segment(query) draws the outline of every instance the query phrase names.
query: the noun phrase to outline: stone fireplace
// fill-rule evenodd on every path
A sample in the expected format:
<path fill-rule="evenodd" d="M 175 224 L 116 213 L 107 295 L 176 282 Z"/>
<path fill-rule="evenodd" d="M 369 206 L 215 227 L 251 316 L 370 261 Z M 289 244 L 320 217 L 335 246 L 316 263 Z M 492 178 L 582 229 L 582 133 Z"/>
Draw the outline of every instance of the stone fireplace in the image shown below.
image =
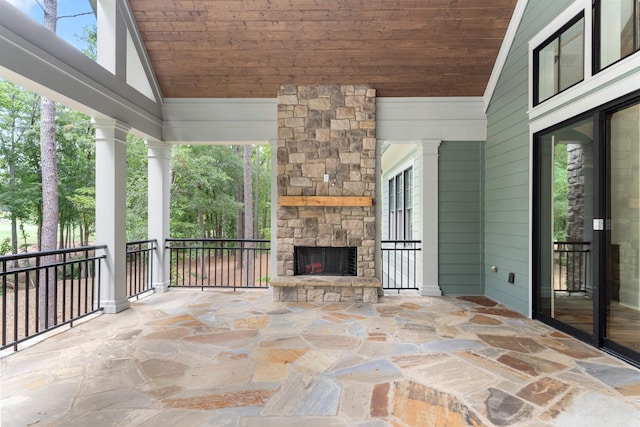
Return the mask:
<path fill-rule="evenodd" d="M 380 282 L 375 276 L 375 241 L 376 221 L 373 201 L 376 189 L 375 89 L 365 86 L 310 86 L 281 86 L 278 91 L 277 210 L 277 276 L 271 280 L 275 301 L 376 301 Z M 313 273 L 325 269 L 326 261 L 309 262 L 296 270 L 295 258 L 296 248 L 353 248 L 353 256 L 353 275 L 333 274 L 329 268 L 327 274 Z"/>

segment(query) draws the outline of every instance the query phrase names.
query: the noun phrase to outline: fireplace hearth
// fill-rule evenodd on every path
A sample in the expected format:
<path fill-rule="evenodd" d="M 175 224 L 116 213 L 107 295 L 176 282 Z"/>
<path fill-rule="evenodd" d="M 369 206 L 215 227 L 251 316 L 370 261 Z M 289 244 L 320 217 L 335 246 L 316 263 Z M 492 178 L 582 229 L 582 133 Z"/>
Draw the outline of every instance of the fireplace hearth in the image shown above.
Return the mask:
<path fill-rule="evenodd" d="M 294 249 L 294 275 L 320 275 L 343 276 L 357 276 L 357 248 L 353 247 L 310 247 L 296 246 Z"/>

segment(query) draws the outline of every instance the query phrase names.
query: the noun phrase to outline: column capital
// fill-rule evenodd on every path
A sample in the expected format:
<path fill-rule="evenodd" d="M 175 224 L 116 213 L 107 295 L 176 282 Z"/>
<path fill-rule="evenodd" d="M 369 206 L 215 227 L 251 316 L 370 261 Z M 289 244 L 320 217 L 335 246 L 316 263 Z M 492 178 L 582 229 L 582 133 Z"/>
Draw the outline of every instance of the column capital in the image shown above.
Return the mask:
<path fill-rule="evenodd" d="M 439 147 L 442 142 L 441 140 L 424 139 L 419 141 L 422 148 L 423 156 L 431 156 L 439 154 Z"/>
<path fill-rule="evenodd" d="M 112 129 L 123 132 L 127 133 L 131 130 L 131 126 L 121 120 L 108 117 L 103 117 L 97 116 L 99 117 L 93 117 L 92 120 L 96 128 L 105 129 Z"/>
<path fill-rule="evenodd" d="M 172 144 L 162 141 L 154 139 L 147 139 L 146 138 L 145 143 L 148 149 L 163 149 L 168 148 L 169 150 L 172 146 Z"/>

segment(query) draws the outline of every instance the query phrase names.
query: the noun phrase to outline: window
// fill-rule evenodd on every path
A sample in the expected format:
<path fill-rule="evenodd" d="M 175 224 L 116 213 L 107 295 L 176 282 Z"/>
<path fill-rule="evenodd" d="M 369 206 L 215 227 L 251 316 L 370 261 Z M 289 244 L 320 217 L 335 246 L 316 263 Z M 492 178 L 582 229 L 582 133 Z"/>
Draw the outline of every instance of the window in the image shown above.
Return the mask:
<path fill-rule="evenodd" d="M 412 209 L 413 199 L 412 194 L 413 190 L 412 183 L 412 168 L 409 168 L 389 179 L 389 239 L 394 240 L 411 240 L 413 235 L 412 218 Z"/>
<path fill-rule="evenodd" d="M 584 79 L 584 17 L 581 13 L 559 31 L 534 50 L 534 79 L 535 84 L 534 93 L 534 106 L 546 100 L 574 85 Z"/>
<path fill-rule="evenodd" d="M 599 71 L 639 50 L 640 14 L 640 0 L 597 0 L 594 4 L 594 11 L 596 27 L 594 36 L 595 40 L 594 67 L 594 73 Z"/>

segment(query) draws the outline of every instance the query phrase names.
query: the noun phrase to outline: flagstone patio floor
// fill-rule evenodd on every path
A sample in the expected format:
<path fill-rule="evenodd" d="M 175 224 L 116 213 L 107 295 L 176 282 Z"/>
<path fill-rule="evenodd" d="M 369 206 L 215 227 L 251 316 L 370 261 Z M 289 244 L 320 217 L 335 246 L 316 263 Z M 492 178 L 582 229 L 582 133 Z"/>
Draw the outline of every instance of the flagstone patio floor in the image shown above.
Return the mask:
<path fill-rule="evenodd" d="M 354 303 L 319 304 L 274 302 L 266 290 L 225 291 L 217 290 L 174 290 L 133 302 L 130 309 L 116 315 L 103 315 L 1 359 L 1 426 L 152 426 L 315 427 L 346 426 L 367 427 L 390 426 L 640 426 L 640 370 L 535 321 L 531 321 L 483 297 L 422 297 L 414 294 L 385 295 L 378 304 Z"/>

